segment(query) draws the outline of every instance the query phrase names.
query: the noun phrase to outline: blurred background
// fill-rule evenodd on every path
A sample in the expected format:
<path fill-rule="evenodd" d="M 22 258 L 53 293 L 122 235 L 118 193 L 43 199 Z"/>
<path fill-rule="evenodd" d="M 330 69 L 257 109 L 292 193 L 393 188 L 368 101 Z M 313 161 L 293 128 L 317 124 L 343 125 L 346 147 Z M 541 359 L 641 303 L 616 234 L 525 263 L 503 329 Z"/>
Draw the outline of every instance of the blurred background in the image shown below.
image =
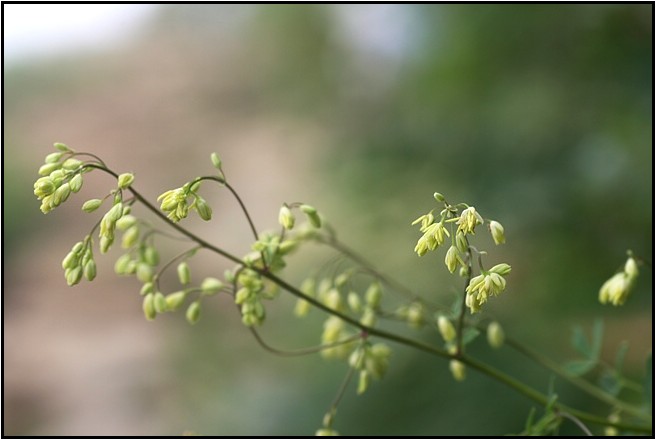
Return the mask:
<path fill-rule="evenodd" d="M 201 322 L 191 328 L 179 312 L 148 322 L 143 318 L 138 281 L 114 276 L 112 268 L 120 248 L 98 257 L 99 277 L 68 289 L 60 265 L 61 259 L 94 225 L 97 215 L 82 215 L 78 208 L 86 199 L 104 194 L 115 182 L 99 173 L 88 174 L 82 192 L 45 217 L 31 189 L 39 167 L 55 141 L 97 154 L 118 172 L 134 171 L 138 188 L 149 198 L 212 170 L 209 154 L 220 153 L 226 173 L 251 210 L 259 229 L 274 228 L 281 202 L 312 202 L 335 227 L 341 238 L 384 272 L 437 303 L 448 304 L 462 288 L 462 281 L 445 273 L 441 251 L 419 258 L 412 252 L 419 233 L 409 222 L 434 207 L 433 192 L 440 191 L 451 201 L 464 201 L 505 225 L 507 245 L 493 248 L 488 236 L 477 237 L 491 253 L 489 263 L 505 261 L 513 266 L 506 293 L 488 304 L 487 313 L 502 322 L 507 334 L 563 363 L 577 357 L 569 342 L 575 325 L 589 332 L 596 317 L 605 323 L 603 358 L 611 361 L 622 340 L 630 340 L 625 372 L 638 382 L 645 377 L 645 357 L 652 351 L 653 272 L 653 5 L 147 5 L 3 5 L 4 34 L 3 231 L 3 410 L 5 435 L 240 435 L 313 435 L 347 371 L 344 362 L 327 362 L 318 356 L 280 358 L 263 351 L 244 327 L 227 297 L 208 302 Z M 389 374 L 361 397 L 350 388 L 340 407 L 334 428 L 348 435 L 500 435 L 520 432 L 533 403 L 511 390 L 471 370 L 465 383 L 454 383 L 445 360 L 394 346 Z M 236 205 L 227 194 L 209 187 L 203 189 L 216 217 L 208 225 L 191 219 L 187 226 L 239 256 L 248 251 L 250 234 Z M 291 313 L 294 302 L 284 294 L 271 308 L 262 333 L 272 345 L 289 349 L 319 342 L 324 315 L 316 311 L 300 322 Z M 598 304 L 598 287 L 623 264 L 627 248 L 648 260 L 629 301 L 621 308 Z M 507 348 L 492 352 L 480 337 L 469 350 L 546 393 L 551 374 Z M 332 254 L 312 251 L 295 256 L 283 277 L 297 284 Z M 557 379 L 554 386 L 563 402 L 607 415 L 609 409 Z M 231 265 L 208 253 L 199 253 L 192 265 L 192 276 L 219 275 Z M 179 243 L 162 241 L 162 256 L 179 253 Z M 416 337 L 440 345 L 435 332 L 426 329 Z M 581 434 L 573 424 L 564 423 L 562 434 Z M 640 404 L 638 394 L 622 395 Z"/>

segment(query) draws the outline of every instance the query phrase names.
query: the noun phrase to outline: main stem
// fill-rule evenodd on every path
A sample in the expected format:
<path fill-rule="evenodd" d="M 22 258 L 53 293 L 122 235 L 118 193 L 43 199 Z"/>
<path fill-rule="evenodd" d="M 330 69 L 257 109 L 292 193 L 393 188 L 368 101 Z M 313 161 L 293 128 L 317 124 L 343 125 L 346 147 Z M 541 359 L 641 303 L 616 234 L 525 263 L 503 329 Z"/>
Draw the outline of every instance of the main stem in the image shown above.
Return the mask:
<path fill-rule="evenodd" d="M 355 319 L 341 313 L 326 306 L 315 299 L 304 294 L 300 290 L 266 270 L 250 266 L 250 268 L 295 296 L 305 300 L 327 313 L 335 316 L 369 334 L 432 354 L 443 358 L 450 359 L 454 357 L 445 351 L 427 344 L 376 328 L 365 326 Z M 486 364 L 465 355 L 461 355 L 457 358 L 464 363 L 499 382 L 503 383 L 543 406 L 547 404 L 548 397 L 525 384 Z M 131 185 L 129 189 L 133 196 L 152 212 L 176 230 L 207 249 L 212 251 L 237 264 L 248 266 L 241 259 L 210 243 L 174 222 L 162 213 L 136 190 Z M 571 408 L 563 404 L 557 403 L 555 407 L 568 412 L 582 420 L 598 424 L 636 432 L 651 433 L 653 428 L 622 423 L 613 423 L 604 418 Z M 102 170 L 118 179 L 118 174 L 99 164 L 86 164 L 87 167 Z"/>

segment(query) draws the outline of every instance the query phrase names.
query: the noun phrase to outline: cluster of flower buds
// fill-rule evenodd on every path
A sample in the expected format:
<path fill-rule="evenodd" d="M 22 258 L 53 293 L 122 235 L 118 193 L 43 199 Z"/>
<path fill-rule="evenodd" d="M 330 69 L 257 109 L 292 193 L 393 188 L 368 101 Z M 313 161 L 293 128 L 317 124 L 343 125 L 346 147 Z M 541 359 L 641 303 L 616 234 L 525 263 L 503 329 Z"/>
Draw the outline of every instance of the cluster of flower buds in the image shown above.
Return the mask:
<path fill-rule="evenodd" d="M 349 358 L 349 363 L 351 367 L 359 371 L 359 379 L 357 393 L 360 394 L 364 393 L 368 387 L 370 377 L 377 380 L 382 378 L 386 372 L 388 368 L 391 351 L 387 344 L 379 343 L 372 345 L 368 343 L 363 343 L 352 352 Z"/>
<path fill-rule="evenodd" d="M 323 330 L 321 338 L 322 344 L 326 345 L 337 344 L 323 349 L 321 352 L 322 357 L 328 358 L 344 359 L 352 350 L 353 343 L 344 343 L 338 344 L 339 342 L 347 340 L 353 337 L 353 333 L 349 331 L 345 323 L 340 317 L 330 315 L 323 324 Z"/>
<path fill-rule="evenodd" d="M 181 187 L 166 191 L 159 196 L 156 200 L 161 201 L 160 209 L 168 213 L 167 217 L 176 223 L 188 216 L 189 209 L 195 209 L 200 218 L 206 221 L 210 220 L 212 216 L 212 210 L 205 200 L 196 192 L 200 189 L 201 180 L 196 180 L 187 183 Z M 192 200 L 191 205 L 189 202 L 190 197 Z"/>
<path fill-rule="evenodd" d="M 309 223 L 315 228 L 320 228 L 322 224 L 322 221 L 317 209 L 310 205 L 298 203 L 291 204 L 293 205 L 283 204 L 279 211 L 278 220 L 279 224 L 286 230 L 292 230 L 294 227 L 296 219 L 292 211 L 292 208 L 298 207 L 305 215 Z"/>
<path fill-rule="evenodd" d="M 86 236 L 84 240 L 75 244 L 69 253 L 65 257 L 62 262 L 62 267 L 65 271 L 65 278 L 69 287 L 80 282 L 83 276 L 90 282 L 96 277 L 96 265 L 93 256 L 91 236 Z"/>
<path fill-rule="evenodd" d="M 622 271 L 618 272 L 605 282 L 600 289 L 599 294 L 599 301 L 603 304 L 610 303 L 616 306 L 624 304 L 630 292 L 634 285 L 638 275 L 638 264 L 629 251 L 629 257 L 625 263 Z"/>
<path fill-rule="evenodd" d="M 55 143 L 54 146 L 59 151 L 48 154 L 45 159 L 45 163 L 41 166 L 38 172 L 41 177 L 34 182 L 34 193 L 41 202 L 40 210 L 45 214 L 51 211 L 67 200 L 71 193 L 77 193 L 81 188 L 83 183 L 82 174 L 84 171 L 83 162 L 73 157 L 75 153 L 67 146 L 61 143 Z"/>
<path fill-rule="evenodd" d="M 265 286 L 261 276 L 252 269 L 245 268 L 238 273 L 237 282 L 240 287 L 235 294 L 235 303 L 241 307 L 242 321 L 247 327 L 261 325 L 265 318 L 265 309 L 262 303 L 262 296 Z"/>
<path fill-rule="evenodd" d="M 421 303 L 416 301 L 408 304 L 400 306 L 395 313 L 398 318 L 406 321 L 409 326 L 416 329 L 421 328 L 425 324 L 424 307 Z"/>
<path fill-rule="evenodd" d="M 508 274 L 511 270 L 511 267 L 505 263 L 494 265 L 489 271 L 485 271 L 471 279 L 469 284 L 466 288 L 466 294 L 465 303 L 470 309 L 471 313 L 479 312 L 482 305 L 487 301 L 489 297 L 498 295 L 506 288 L 506 281 L 503 276 Z"/>

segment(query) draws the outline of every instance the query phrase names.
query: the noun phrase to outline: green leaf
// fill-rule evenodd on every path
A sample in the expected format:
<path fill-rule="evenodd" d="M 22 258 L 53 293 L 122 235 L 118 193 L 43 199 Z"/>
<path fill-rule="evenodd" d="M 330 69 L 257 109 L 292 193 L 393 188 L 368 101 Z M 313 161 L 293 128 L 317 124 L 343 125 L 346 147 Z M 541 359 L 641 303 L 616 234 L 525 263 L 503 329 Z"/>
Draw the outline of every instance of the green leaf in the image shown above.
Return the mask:
<path fill-rule="evenodd" d="M 463 334 L 462 341 L 463 345 L 466 345 L 473 341 L 481 332 L 477 329 L 472 327 L 468 327 L 463 330 Z"/>
<path fill-rule="evenodd" d="M 574 349 L 581 354 L 586 358 L 590 358 L 592 353 L 592 349 L 586 338 L 582 329 L 580 326 L 576 326 L 573 330 L 572 338 L 571 342 Z"/>
<path fill-rule="evenodd" d="M 575 376 L 579 376 L 583 375 L 588 372 L 595 367 L 597 361 L 593 359 L 587 359 L 583 360 L 576 360 L 567 362 L 564 367 L 569 373 Z"/>
<path fill-rule="evenodd" d="M 610 370 L 604 370 L 599 379 L 599 385 L 608 393 L 614 396 L 618 395 L 622 388 L 622 383 L 617 373 Z"/>

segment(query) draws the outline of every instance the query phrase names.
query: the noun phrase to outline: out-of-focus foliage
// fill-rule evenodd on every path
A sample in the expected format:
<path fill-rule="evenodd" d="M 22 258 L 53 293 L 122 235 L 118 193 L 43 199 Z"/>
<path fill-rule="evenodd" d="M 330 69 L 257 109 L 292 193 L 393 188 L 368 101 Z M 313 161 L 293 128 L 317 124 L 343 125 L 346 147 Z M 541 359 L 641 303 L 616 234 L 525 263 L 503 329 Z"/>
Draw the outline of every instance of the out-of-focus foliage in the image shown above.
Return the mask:
<path fill-rule="evenodd" d="M 56 267 L 82 226 L 64 229 L 66 214 L 56 213 L 57 247 L 43 247 L 53 236 L 53 224 L 45 225 L 32 194 L 29 175 L 54 140 L 89 150 L 100 148 L 119 169 L 135 168 L 138 183 L 150 197 L 191 177 L 209 151 L 219 151 L 251 203 L 259 205 L 259 224 L 274 224 L 280 201 L 299 198 L 319 206 L 348 242 L 390 275 L 446 305 L 463 288 L 435 275 L 440 257 L 418 259 L 412 250 L 418 236 L 409 223 L 428 208 L 425 201 L 436 190 L 473 203 L 503 223 L 509 243 L 499 250 L 513 267 L 506 294 L 489 310 L 512 336 L 540 348 L 562 363 L 576 355 L 565 343 L 574 324 L 590 328 L 595 317 L 604 318 L 607 337 L 601 356 L 612 359 L 621 340 L 630 340 L 624 371 L 638 379 L 643 373 L 644 351 L 651 347 L 651 320 L 642 314 L 653 307 L 651 269 L 646 268 L 627 304 L 620 309 L 597 304 L 598 287 L 623 261 L 626 248 L 647 259 L 653 255 L 652 216 L 653 5 L 172 5 L 162 6 L 147 32 L 133 45 L 100 55 L 87 55 L 5 69 L 5 164 L 13 173 L 4 173 L 5 217 L 6 257 L 36 251 L 54 254 L 51 285 L 63 282 Z M 129 399 L 135 406 L 169 414 L 159 426 L 139 425 L 145 434 L 180 434 L 185 428 L 206 435 L 308 435 L 315 431 L 344 374 L 318 358 L 280 359 L 259 351 L 223 301 L 214 321 L 211 310 L 193 330 L 170 320 L 171 331 L 160 327 L 171 362 L 155 390 L 143 389 Z M 398 348 L 391 360 L 389 375 L 360 398 L 351 392 L 339 408 L 338 431 L 355 435 L 495 435 L 522 431 L 530 408 L 526 400 L 482 376 L 471 373 L 463 384 L 454 384 L 444 362 Z M 548 384 L 544 371 L 508 350 L 490 351 L 479 340 L 471 345 L 490 362 L 546 391 Z M 287 346 L 317 343 L 320 331 L 317 322 L 289 322 L 290 309 L 275 311 L 269 338 Z M 24 420 L 50 426 L 48 417 L 17 404 L 8 434 L 67 434 L 71 431 L 45 432 Z M 225 198 L 225 208 L 215 210 L 217 241 L 236 234 L 220 229 L 242 220 Z M 587 399 L 557 381 L 559 401 L 595 408 Z M 12 297 L 13 275 L 33 269 L 13 265 L 3 294 Z M 273 193 L 268 184 L 275 175 L 291 193 Z M 35 247 L 27 249 L 26 225 L 32 226 Z M 564 422 L 560 433 L 580 434 L 576 427 Z M 289 267 L 291 280 L 310 269 Z"/>

